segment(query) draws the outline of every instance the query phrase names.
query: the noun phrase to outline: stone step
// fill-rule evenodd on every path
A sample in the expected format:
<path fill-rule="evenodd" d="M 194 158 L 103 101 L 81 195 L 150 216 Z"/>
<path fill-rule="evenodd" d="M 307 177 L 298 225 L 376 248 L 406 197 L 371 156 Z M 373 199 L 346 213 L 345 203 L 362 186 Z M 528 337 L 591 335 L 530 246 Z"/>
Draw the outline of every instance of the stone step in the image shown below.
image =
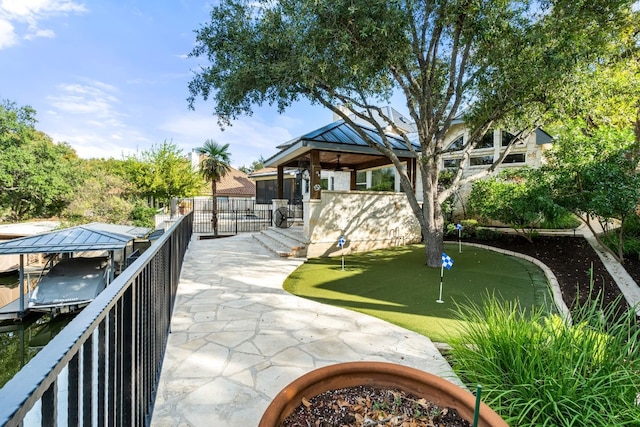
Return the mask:
<path fill-rule="evenodd" d="M 301 229 L 291 228 L 282 228 L 273 227 L 262 231 L 253 235 L 255 239 L 272 252 L 282 257 L 291 257 L 302 258 L 306 257 L 306 240 L 303 235 Z"/>
<path fill-rule="evenodd" d="M 260 244 L 274 254 L 280 257 L 292 257 L 293 255 L 291 249 L 281 244 L 260 232 L 261 233 L 254 233 L 253 238 Z"/>
<path fill-rule="evenodd" d="M 281 241 L 286 244 L 290 244 L 293 246 L 302 246 L 306 247 L 309 241 L 304 236 L 302 227 L 292 226 L 293 227 L 285 228 L 271 227 L 262 231 L 266 233 L 275 237 L 275 238 L 282 239 Z"/>

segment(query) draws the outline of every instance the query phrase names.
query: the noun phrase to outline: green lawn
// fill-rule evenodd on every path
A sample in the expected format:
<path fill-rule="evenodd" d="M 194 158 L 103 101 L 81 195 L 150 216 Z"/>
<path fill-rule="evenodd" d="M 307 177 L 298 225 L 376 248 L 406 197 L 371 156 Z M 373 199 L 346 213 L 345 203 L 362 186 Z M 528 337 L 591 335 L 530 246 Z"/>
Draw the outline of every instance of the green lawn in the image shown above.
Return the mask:
<path fill-rule="evenodd" d="M 284 283 L 284 289 L 296 295 L 324 303 L 346 308 L 374 316 L 425 335 L 436 341 L 446 342 L 456 334 L 458 322 L 455 318 L 455 303 L 478 302 L 490 293 L 506 300 L 518 300 L 523 307 L 544 306 L 549 310 L 553 309 L 552 298 L 543 272 L 536 266 L 524 260 L 469 246 L 462 246 L 462 253 L 458 252 L 458 244 L 445 244 L 445 252 L 455 260 L 451 270 L 444 270 L 442 303 L 437 303 L 440 281 L 440 269 L 426 268 L 424 246 L 414 245 L 345 256 L 345 270 L 341 269 L 341 257 L 310 259 L 290 275 Z"/>

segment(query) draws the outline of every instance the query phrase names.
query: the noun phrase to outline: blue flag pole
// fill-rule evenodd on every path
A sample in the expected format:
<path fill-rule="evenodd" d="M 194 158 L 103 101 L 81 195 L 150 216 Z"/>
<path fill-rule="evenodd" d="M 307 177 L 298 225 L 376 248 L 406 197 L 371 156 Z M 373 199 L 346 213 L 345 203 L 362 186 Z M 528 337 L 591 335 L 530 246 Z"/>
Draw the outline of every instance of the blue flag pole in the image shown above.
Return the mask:
<path fill-rule="evenodd" d="M 344 270 L 344 264 L 345 266 L 344 257 L 344 245 L 346 242 L 344 236 L 340 236 L 339 240 L 338 241 L 338 246 L 340 247 L 341 251 L 341 268 L 343 272 Z"/>
<path fill-rule="evenodd" d="M 453 263 L 453 259 L 443 252 L 442 255 L 441 267 L 440 284 L 440 288 L 439 299 L 435 301 L 442 304 L 443 302 L 442 298 L 443 278 L 443 274 L 444 268 L 445 266 L 448 270 L 452 267 Z"/>
<path fill-rule="evenodd" d="M 442 263 L 441 266 L 440 285 L 439 294 L 439 298 L 435 301 L 438 303 L 444 303 L 444 301 L 442 299 L 443 278 L 444 263 Z"/>

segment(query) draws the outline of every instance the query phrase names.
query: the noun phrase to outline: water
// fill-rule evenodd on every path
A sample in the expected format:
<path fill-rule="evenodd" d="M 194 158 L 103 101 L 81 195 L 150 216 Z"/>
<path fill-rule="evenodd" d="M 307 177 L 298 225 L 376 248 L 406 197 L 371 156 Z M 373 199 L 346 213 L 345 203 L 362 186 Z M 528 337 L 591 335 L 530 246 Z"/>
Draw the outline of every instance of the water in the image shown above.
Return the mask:
<path fill-rule="evenodd" d="M 58 333 L 73 319 L 74 315 L 60 315 L 53 317 L 49 314 L 31 313 L 20 322 L 9 321 L 0 321 L 0 387 L 2 387 Z M 9 301 L 0 301 L 0 306 L 4 305 L 17 297 L 18 293 L 18 274 L 0 274 L 0 295 Z"/>

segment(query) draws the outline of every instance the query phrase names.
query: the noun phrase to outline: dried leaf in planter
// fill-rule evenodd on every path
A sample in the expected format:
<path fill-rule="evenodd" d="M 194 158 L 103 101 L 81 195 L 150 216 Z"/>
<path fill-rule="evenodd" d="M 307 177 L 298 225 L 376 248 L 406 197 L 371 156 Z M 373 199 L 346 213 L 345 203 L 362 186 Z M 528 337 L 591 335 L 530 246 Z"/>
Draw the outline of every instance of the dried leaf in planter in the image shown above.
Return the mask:
<path fill-rule="evenodd" d="M 307 398 L 306 397 L 302 397 L 302 403 L 305 407 L 309 408 L 311 405 L 311 404 Z"/>
<path fill-rule="evenodd" d="M 431 402 L 420 398 L 395 389 L 390 389 L 367 386 L 358 386 L 344 389 L 326 391 L 311 399 L 304 399 L 311 405 L 301 404 L 281 425 L 286 427 L 397 427 L 471 427 L 468 422 L 460 418 L 455 410 L 447 411 Z M 440 422 L 436 423 L 426 415 L 448 413 L 447 419 L 437 418 Z"/>

